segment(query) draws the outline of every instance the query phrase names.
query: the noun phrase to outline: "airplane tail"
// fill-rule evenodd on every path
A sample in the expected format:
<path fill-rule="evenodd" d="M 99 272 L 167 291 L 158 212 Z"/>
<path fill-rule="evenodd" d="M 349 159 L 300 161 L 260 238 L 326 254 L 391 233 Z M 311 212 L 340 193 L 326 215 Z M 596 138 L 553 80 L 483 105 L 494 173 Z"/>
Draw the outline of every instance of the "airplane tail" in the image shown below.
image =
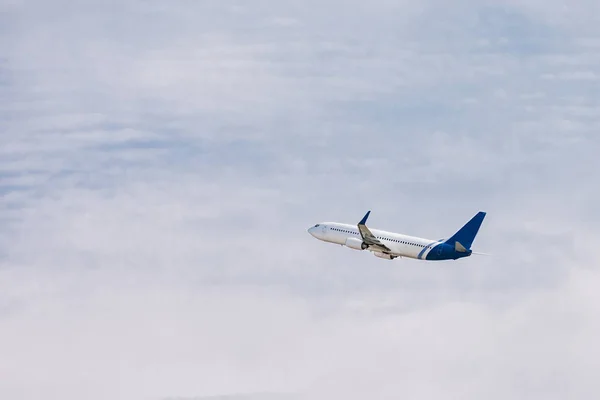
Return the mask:
<path fill-rule="evenodd" d="M 465 252 L 469 251 L 481 225 L 486 215 L 486 212 L 479 212 L 457 232 L 449 239 L 445 243 L 449 244 L 455 247 L 456 251 Z"/>

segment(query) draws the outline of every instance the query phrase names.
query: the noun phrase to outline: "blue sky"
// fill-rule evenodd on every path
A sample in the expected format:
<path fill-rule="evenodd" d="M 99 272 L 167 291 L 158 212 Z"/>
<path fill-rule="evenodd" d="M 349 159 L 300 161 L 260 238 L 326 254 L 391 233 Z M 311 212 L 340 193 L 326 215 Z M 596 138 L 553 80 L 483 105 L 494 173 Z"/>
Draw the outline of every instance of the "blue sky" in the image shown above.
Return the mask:
<path fill-rule="evenodd" d="M 0 324 L 0 398 L 153 399 L 251 393 L 289 393 L 305 398 L 438 398 L 452 392 L 465 399 L 590 397 L 600 389 L 593 373 L 600 355 L 597 345 L 600 277 L 595 246 L 598 240 L 600 89 L 600 10 L 594 1 L 457 1 L 450 5 L 439 1 L 289 1 L 52 1 L 10 1 L 0 7 Z M 373 227 L 434 238 L 449 236 L 480 209 L 489 212 L 475 247 L 495 256 L 435 264 L 401 260 L 388 263 L 373 256 L 317 242 L 305 232 L 310 225 L 326 220 L 357 222 L 369 208 Z"/>

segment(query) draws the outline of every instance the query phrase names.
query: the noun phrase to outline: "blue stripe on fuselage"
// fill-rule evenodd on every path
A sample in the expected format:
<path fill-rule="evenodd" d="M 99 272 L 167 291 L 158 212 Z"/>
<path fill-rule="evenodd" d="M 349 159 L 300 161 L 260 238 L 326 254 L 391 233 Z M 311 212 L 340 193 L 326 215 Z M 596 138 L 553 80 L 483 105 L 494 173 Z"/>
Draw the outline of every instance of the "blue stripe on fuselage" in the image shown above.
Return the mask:
<path fill-rule="evenodd" d="M 422 257 L 425 252 L 429 247 L 430 246 L 438 242 L 432 242 L 422 249 L 420 253 L 419 253 L 417 257 L 418 259 L 422 259 Z"/>
<path fill-rule="evenodd" d="M 428 260 L 442 260 L 443 258 L 443 250 L 445 245 L 444 243 L 440 243 L 432 249 L 431 250 L 428 254 L 426 258 Z M 440 251 L 440 254 L 438 254 L 438 251 Z"/>

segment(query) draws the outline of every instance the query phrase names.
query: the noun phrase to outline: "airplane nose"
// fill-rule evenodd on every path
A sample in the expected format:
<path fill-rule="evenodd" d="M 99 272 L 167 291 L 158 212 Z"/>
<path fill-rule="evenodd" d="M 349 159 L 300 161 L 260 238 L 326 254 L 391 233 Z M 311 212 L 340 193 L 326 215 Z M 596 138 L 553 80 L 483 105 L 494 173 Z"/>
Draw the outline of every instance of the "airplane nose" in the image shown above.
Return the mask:
<path fill-rule="evenodd" d="M 306 231 L 310 234 L 314 237 L 315 237 L 315 227 L 312 227 L 310 228 Z"/>

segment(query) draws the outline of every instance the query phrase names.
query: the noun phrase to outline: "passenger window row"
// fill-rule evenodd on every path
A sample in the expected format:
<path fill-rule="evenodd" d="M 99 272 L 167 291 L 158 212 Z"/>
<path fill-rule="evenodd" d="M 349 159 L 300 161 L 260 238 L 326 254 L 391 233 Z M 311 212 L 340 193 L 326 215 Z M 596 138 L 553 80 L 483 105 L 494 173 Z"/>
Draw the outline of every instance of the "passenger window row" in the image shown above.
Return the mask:
<path fill-rule="evenodd" d="M 424 245 L 412 243 L 395 239 L 393 239 L 382 237 L 377 237 L 378 239 L 391 241 L 399 243 L 411 245 L 419 247 L 427 247 Z M 332 229 L 343 233 L 347 233 L 357 235 L 359 234 L 356 232 L 341 229 L 335 228 L 330 228 Z M 432 248 L 430 247 L 428 247 L 428 248 Z"/>

